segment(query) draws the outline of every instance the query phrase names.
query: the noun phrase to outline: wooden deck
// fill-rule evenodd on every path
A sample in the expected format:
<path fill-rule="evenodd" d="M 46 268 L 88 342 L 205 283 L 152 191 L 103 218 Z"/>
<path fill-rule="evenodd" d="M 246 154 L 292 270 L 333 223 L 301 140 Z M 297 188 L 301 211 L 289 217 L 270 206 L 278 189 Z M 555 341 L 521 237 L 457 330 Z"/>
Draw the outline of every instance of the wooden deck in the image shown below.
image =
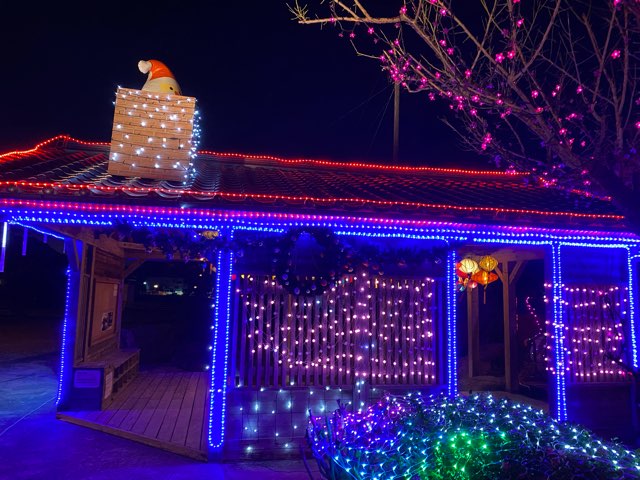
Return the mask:
<path fill-rule="evenodd" d="M 141 372 L 118 396 L 107 409 L 100 411 L 80 411 L 58 412 L 57 417 L 68 422 L 92 428 L 200 460 L 207 460 L 207 436 L 206 421 L 208 409 L 208 374 L 199 372 Z"/>

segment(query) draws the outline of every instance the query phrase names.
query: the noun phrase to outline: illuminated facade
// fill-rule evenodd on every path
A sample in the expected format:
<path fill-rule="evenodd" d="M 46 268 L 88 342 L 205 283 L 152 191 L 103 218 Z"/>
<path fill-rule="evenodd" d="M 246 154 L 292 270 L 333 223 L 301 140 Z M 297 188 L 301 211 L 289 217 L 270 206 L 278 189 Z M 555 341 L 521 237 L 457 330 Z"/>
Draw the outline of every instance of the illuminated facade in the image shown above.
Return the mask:
<path fill-rule="evenodd" d="M 460 297 L 455 267 L 466 248 L 488 253 L 507 248 L 516 256 L 505 259 L 507 266 L 522 252 L 534 252 L 545 264 L 549 298 L 546 330 L 550 377 L 550 411 L 557 419 L 586 421 L 579 402 L 607 385 L 631 389 L 630 371 L 638 368 L 636 305 L 640 238 L 631 233 L 608 199 L 528 183 L 526 174 L 419 167 L 400 167 L 201 152 L 194 161 L 195 175 L 188 183 L 107 176 L 108 146 L 58 136 L 29 150 L 0 155 L 0 218 L 6 227 L 30 228 L 62 238 L 79 259 L 93 241 L 87 233 L 123 222 L 133 227 L 217 232 L 230 243 L 244 242 L 240 256 L 236 248 L 220 248 L 215 258 L 216 269 L 206 430 L 209 452 L 246 452 L 267 448 L 290 452 L 304 433 L 306 409 L 334 410 L 336 399 L 359 410 L 383 391 L 444 390 L 455 396 L 458 391 L 458 348 L 457 305 Z M 311 232 L 328 228 L 338 239 L 355 246 L 375 246 L 377 252 L 422 248 L 445 253 L 407 266 L 388 263 L 385 269 L 358 268 L 343 274 L 321 295 L 286 292 L 269 267 L 273 254 L 251 238 L 279 238 L 294 229 Z M 58 404 L 62 410 L 74 394 L 74 368 L 83 362 L 79 324 L 89 322 L 81 314 L 82 261 L 70 265 L 62 347 Z M 615 307 L 616 316 L 601 316 L 599 310 Z M 608 305 L 596 305 L 606 292 Z M 93 361 L 106 353 L 95 350 Z"/>

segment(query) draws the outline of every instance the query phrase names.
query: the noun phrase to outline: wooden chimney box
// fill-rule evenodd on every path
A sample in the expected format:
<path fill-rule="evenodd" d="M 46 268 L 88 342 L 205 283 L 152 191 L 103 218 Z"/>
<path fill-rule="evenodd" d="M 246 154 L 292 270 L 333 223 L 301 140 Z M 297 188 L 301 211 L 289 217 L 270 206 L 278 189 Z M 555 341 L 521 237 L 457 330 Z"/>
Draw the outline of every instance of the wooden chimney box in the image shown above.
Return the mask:
<path fill-rule="evenodd" d="M 193 138 L 196 99 L 192 97 L 154 93 L 134 89 L 118 88 L 116 96 L 115 109 L 108 167 L 108 173 L 114 175 L 149 178 L 184 182 L 187 178 L 195 149 Z"/>

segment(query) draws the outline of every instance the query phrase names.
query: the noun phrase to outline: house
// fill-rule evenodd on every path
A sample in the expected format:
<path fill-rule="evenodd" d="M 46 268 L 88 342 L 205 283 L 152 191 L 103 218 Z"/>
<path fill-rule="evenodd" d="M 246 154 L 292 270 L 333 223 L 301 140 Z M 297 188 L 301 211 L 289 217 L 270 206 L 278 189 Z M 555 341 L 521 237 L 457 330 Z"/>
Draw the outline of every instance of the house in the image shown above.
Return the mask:
<path fill-rule="evenodd" d="M 193 160 L 193 173 L 184 180 L 142 177 L 123 171 L 109 173 L 113 144 L 89 142 L 58 135 L 27 150 L 0 154 L 0 219 L 5 229 L 29 229 L 63 241 L 69 261 L 67 299 L 62 340 L 58 417 L 197 458 L 235 458 L 262 454 L 277 455 L 296 454 L 305 430 L 307 412 L 334 411 L 339 400 L 346 409 L 360 410 L 384 393 L 458 391 L 459 345 L 466 344 L 468 375 L 477 375 L 480 367 L 479 310 L 490 302 L 500 306 L 492 320 L 503 333 L 505 390 L 518 391 L 519 379 L 516 285 L 527 263 L 538 262 L 548 299 L 544 329 L 550 413 L 558 419 L 580 422 L 604 433 L 632 439 L 637 418 L 634 377 L 628 371 L 638 367 L 636 311 L 639 241 L 608 199 L 534 183 L 526 173 L 340 162 L 199 151 Z M 126 280 L 147 262 L 199 262 L 212 279 L 211 310 L 202 319 L 209 327 L 205 344 L 208 370 L 147 371 L 139 365 L 146 352 L 141 342 L 125 340 L 122 321 L 131 300 Z M 461 259 L 493 256 L 498 281 L 461 291 L 456 265 Z M 174 234 L 210 246 L 209 255 L 179 259 L 186 251 L 178 248 L 170 259 L 158 240 Z M 189 295 L 156 295 L 152 300 L 187 299 Z M 136 232 L 144 232 L 150 242 L 136 240 Z M 489 291 L 487 304 L 478 298 Z"/>

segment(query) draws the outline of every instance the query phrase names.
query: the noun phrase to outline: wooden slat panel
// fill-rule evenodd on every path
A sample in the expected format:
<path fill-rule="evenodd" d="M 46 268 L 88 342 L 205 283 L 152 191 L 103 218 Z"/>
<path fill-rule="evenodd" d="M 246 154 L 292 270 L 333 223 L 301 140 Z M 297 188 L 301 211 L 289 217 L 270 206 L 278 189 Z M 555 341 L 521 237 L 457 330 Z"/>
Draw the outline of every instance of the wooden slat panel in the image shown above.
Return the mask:
<path fill-rule="evenodd" d="M 265 332 L 264 312 L 264 300 L 266 295 L 259 277 L 253 277 L 253 285 L 256 289 L 253 299 L 254 323 L 255 327 L 259 333 L 256 337 L 257 343 L 254 347 L 256 350 L 256 368 L 255 366 L 256 374 L 255 385 L 262 385 L 263 373 L 266 355 L 265 354 L 264 344 L 268 341 L 268 332 Z"/>
<path fill-rule="evenodd" d="M 193 404 L 193 409 L 191 419 L 189 425 L 185 443 L 187 447 L 195 449 L 201 448 L 201 438 L 204 430 L 206 430 L 205 425 L 207 417 L 206 415 L 208 408 L 208 388 L 209 388 L 206 376 L 198 374 L 195 398 Z"/>
<path fill-rule="evenodd" d="M 320 377 L 322 378 L 322 385 L 335 385 L 335 367 L 338 363 L 335 357 L 335 341 L 331 337 L 333 330 L 329 328 L 327 313 L 327 299 L 328 295 L 322 295 L 319 307 L 319 326 L 320 326 L 315 337 L 316 341 L 314 347 L 314 351 L 317 358 L 322 360 L 321 366 L 316 369 L 316 383 L 317 385 Z M 330 358 L 330 362 L 325 361 Z"/>
<path fill-rule="evenodd" d="M 336 385 L 344 385 L 346 382 L 346 363 L 343 354 L 345 353 L 343 348 L 344 344 L 344 329 L 337 311 L 336 297 L 337 298 L 336 290 L 333 290 L 329 296 L 329 299 L 327 303 L 328 313 L 328 321 L 333 328 L 332 332 L 332 337 L 337 345 L 337 356 L 338 362 L 336 376 Z M 335 352 L 335 346 L 333 348 Z"/>
<path fill-rule="evenodd" d="M 95 412 L 66 412 L 58 414 L 58 418 L 92 428 L 201 460 L 206 459 L 206 430 L 205 425 L 208 405 L 207 401 L 208 393 L 207 374 L 199 372 L 178 372 L 174 373 L 162 372 L 146 372 L 139 375 L 120 396 L 127 398 L 116 405 L 115 415 L 96 415 Z M 162 432 L 171 432 L 171 440 L 156 435 Z M 171 403 L 178 407 L 176 413 L 171 410 Z M 118 419 L 123 415 L 122 422 Z M 102 416 L 102 421 L 97 420 Z"/>
<path fill-rule="evenodd" d="M 568 376 L 572 383 L 626 382 L 630 379 L 610 357 L 616 357 L 622 350 L 624 331 L 624 312 L 627 308 L 628 296 L 627 289 L 623 286 L 567 285 L 563 291 L 566 329 L 565 341 L 567 350 Z M 609 297 L 612 308 L 608 307 L 604 300 Z"/>
<path fill-rule="evenodd" d="M 239 310 L 241 312 L 240 317 L 237 322 L 236 322 L 240 329 L 240 343 L 238 369 L 236 376 L 239 380 L 240 385 L 248 385 L 248 380 L 246 376 L 246 360 L 248 355 L 247 350 L 248 339 L 247 322 L 247 299 L 244 293 L 245 284 L 242 280 L 241 276 L 238 276 L 236 294 L 240 297 Z"/>
<path fill-rule="evenodd" d="M 273 353 L 274 357 L 273 380 L 273 387 L 284 386 L 284 382 L 280 382 L 280 372 L 285 370 L 281 354 L 282 346 L 280 342 L 281 334 L 281 299 L 279 294 L 275 286 L 275 281 L 273 278 L 269 278 L 270 287 L 272 291 L 273 311 L 273 318 L 272 318 L 274 342 L 275 351 Z"/>
<path fill-rule="evenodd" d="M 273 370 L 277 370 L 277 365 L 271 365 L 273 354 L 272 342 L 271 338 L 273 338 L 273 303 L 273 290 L 267 277 L 261 280 L 265 293 L 264 297 L 263 314 L 262 316 L 265 328 L 265 341 L 268 348 L 264 349 L 265 361 L 264 376 L 262 381 L 264 386 L 271 386 L 272 372 Z"/>
<path fill-rule="evenodd" d="M 191 418 L 194 412 L 194 406 L 199 376 L 198 374 L 192 373 L 188 381 L 181 405 L 176 419 L 176 423 L 171 438 L 171 442 L 184 445 L 186 442 L 187 434 L 190 426 Z"/>
<path fill-rule="evenodd" d="M 238 370 L 235 377 L 244 379 L 242 385 L 250 387 L 273 386 L 330 386 L 351 385 L 354 380 L 356 338 L 354 319 L 356 312 L 356 295 L 363 284 L 370 294 L 360 297 L 364 303 L 360 314 L 367 317 L 362 325 L 366 336 L 360 340 L 366 345 L 373 344 L 367 364 L 357 367 L 368 369 L 364 372 L 374 385 L 425 385 L 434 383 L 436 357 L 435 346 L 434 318 L 441 316 L 440 305 L 433 296 L 442 281 L 412 278 L 376 278 L 369 280 L 346 277 L 336 285 L 336 289 L 320 297 L 289 295 L 271 276 L 238 275 L 237 287 L 240 298 L 237 323 L 240 335 Z"/>
<path fill-rule="evenodd" d="M 174 394 L 175 390 L 179 384 L 182 377 L 179 375 L 174 375 L 170 380 L 169 384 L 152 416 L 143 434 L 144 435 L 150 437 L 157 438 L 159 432 L 164 420 L 164 418 Z"/>
<path fill-rule="evenodd" d="M 410 384 L 420 384 L 420 380 L 416 373 L 417 360 L 414 352 L 419 348 L 421 342 L 419 341 L 420 337 L 419 333 L 415 327 L 415 321 L 419 319 L 419 308 L 416 308 L 416 301 L 415 292 L 416 284 L 420 282 L 412 279 L 406 284 L 409 286 L 408 291 L 408 313 L 409 311 L 407 330 L 409 338 L 408 346 L 409 348 L 407 376 L 408 382 Z"/>
<path fill-rule="evenodd" d="M 149 423 L 165 392 L 171 383 L 174 374 L 168 373 L 162 373 L 158 375 L 160 381 L 145 408 L 134 424 L 131 429 L 132 433 L 144 434 L 145 431 Z"/>
<path fill-rule="evenodd" d="M 250 293 L 247 297 L 248 332 L 247 336 L 249 341 L 248 350 L 247 375 L 247 386 L 252 385 L 256 385 L 255 379 L 256 359 L 255 328 L 256 330 L 255 311 L 254 305 L 255 303 L 255 293 L 253 287 L 252 277 L 246 276 L 245 280 L 248 286 L 248 290 Z"/>
<path fill-rule="evenodd" d="M 295 346 L 297 353 L 296 357 L 297 361 L 296 370 L 296 385 L 302 385 L 303 373 L 303 368 L 302 366 L 304 362 L 303 352 L 304 338 L 304 326 L 303 319 L 304 303 L 300 297 L 295 299 L 296 310 L 295 308 L 296 328 L 296 335 L 295 333 L 296 342 Z"/>
<path fill-rule="evenodd" d="M 385 367 L 386 363 L 385 349 L 386 343 L 385 337 L 386 333 L 385 329 L 386 317 L 384 313 L 385 311 L 385 297 L 381 288 L 381 283 L 377 277 L 373 284 L 374 287 L 373 294 L 376 301 L 376 308 L 377 338 L 377 365 L 376 378 L 371 381 L 382 386 L 386 381 L 385 375 L 386 371 Z"/>
<path fill-rule="evenodd" d="M 352 318 L 352 306 L 351 301 L 353 296 L 350 281 L 346 281 L 341 285 L 344 285 L 344 290 L 340 292 L 336 296 L 336 307 L 340 314 L 342 320 L 343 330 L 346 333 L 345 338 L 345 355 L 346 376 L 345 383 L 350 385 L 356 380 L 354 368 L 355 364 L 354 354 L 354 350 L 356 338 L 355 333 L 355 325 Z"/>
<path fill-rule="evenodd" d="M 180 412 L 190 378 L 190 375 L 182 375 L 180 381 L 175 391 L 167 409 L 161 426 L 157 438 L 163 441 L 169 442 L 175 429 L 178 416 Z"/>
<path fill-rule="evenodd" d="M 147 406 L 159 384 L 161 384 L 164 378 L 163 374 L 157 375 L 149 375 L 141 374 L 138 376 L 145 380 L 146 387 L 140 394 L 138 399 L 122 422 L 118 427 L 124 430 L 131 431 L 135 424 L 147 407 Z"/>

